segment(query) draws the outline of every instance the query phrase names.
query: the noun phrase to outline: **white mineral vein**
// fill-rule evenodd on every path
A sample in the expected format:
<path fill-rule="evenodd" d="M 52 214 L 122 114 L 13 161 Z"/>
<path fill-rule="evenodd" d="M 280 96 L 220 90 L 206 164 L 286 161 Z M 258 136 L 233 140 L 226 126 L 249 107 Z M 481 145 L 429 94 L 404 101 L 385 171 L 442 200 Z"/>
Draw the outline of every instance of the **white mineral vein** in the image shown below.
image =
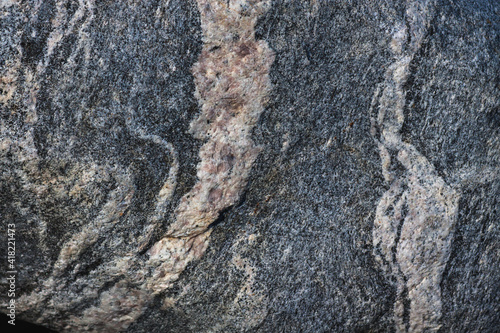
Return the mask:
<path fill-rule="evenodd" d="M 437 331 L 440 326 L 441 310 L 442 306 L 440 284 L 445 266 L 448 260 L 453 231 L 457 216 L 459 194 L 439 177 L 433 165 L 409 143 L 403 142 L 400 132 L 404 121 L 405 92 L 404 88 L 409 72 L 409 66 L 424 39 L 429 21 L 429 12 L 428 1 L 408 1 L 406 13 L 408 24 L 396 27 L 391 46 L 395 61 L 387 70 L 382 93 L 378 101 L 379 112 L 377 117 L 372 119 L 372 133 L 379 146 L 384 178 L 390 184 L 390 188 L 382 197 L 376 210 L 373 232 L 373 242 L 375 258 L 396 278 L 397 294 L 394 307 L 395 323 L 398 332 L 416 332 Z M 395 168 L 398 163 L 404 168 L 403 174 L 397 174 Z M 374 104 L 379 96 L 379 88 L 374 97 Z M 409 308 L 405 308 L 405 299 L 409 299 Z M 409 316 L 409 322 L 405 323 L 405 315 Z"/>

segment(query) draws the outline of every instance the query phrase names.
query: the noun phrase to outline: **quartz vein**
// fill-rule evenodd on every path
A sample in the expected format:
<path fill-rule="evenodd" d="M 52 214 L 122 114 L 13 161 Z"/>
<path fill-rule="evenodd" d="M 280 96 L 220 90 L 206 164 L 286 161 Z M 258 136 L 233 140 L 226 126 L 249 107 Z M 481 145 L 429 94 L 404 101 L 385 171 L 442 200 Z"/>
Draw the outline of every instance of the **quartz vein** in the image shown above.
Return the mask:
<path fill-rule="evenodd" d="M 383 175 L 390 188 L 382 197 L 377 207 L 373 231 L 374 255 L 385 269 L 396 278 L 397 293 L 394 307 L 395 323 L 398 332 L 414 332 L 437 331 L 440 326 L 441 310 L 442 306 L 440 284 L 442 276 L 449 254 L 453 231 L 457 216 L 459 194 L 438 175 L 433 165 L 412 145 L 403 141 L 400 132 L 404 121 L 405 91 L 404 87 L 409 73 L 409 66 L 424 39 L 429 21 L 429 1 L 407 1 L 406 15 L 407 23 L 397 26 L 392 37 L 391 48 L 395 61 L 387 70 L 385 80 L 375 94 L 372 108 L 378 103 L 378 115 L 372 118 L 372 134 L 377 142 L 382 162 Z M 402 166 L 403 171 L 398 173 L 397 166 Z M 405 315 L 409 315 L 409 320 L 405 323 Z M 404 303 L 409 299 L 409 307 Z"/>

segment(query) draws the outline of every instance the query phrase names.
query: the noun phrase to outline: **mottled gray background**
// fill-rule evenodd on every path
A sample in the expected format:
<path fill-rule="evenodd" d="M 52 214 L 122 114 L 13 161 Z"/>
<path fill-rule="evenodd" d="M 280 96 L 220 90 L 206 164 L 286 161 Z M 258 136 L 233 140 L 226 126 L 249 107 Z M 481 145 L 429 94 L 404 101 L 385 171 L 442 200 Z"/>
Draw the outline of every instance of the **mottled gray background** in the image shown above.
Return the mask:
<path fill-rule="evenodd" d="M 378 148 L 370 133 L 370 106 L 377 84 L 383 82 L 386 69 L 393 62 L 389 45 L 394 22 L 404 20 L 404 1 L 274 1 L 256 25 L 256 38 L 267 42 L 276 55 L 269 75 L 273 84 L 268 103 L 253 131 L 253 140 L 263 148 L 254 165 L 245 191 L 239 202 L 222 213 L 213 228 L 208 249 L 201 259 L 190 263 L 173 288 L 156 297 L 145 312 L 128 328 L 128 332 L 392 332 L 395 282 L 376 265 L 372 252 L 372 230 L 376 206 L 388 185 L 384 182 Z M 166 219 L 151 241 L 158 241 L 171 222 L 177 202 L 195 184 L 200 142 L 186 131 L 199 111 L 191 69 L 202 48 L 199 14 L 195 0 L 97 1 L 93 10 L 77 22 L 48 57 L 47 44 L 58 6 L 66 6 L 68 18 L 79 8 L 76 1 L 39 0 L 0 6 L 0 75 L 15 67 L 16 85 L 12 98 L 0 104 L 0 138 L 5 146 L 0 153 L 1 258 L 6 257 L 6 224 L 16 223 L 18 294 L 28 294 L 48 276 L 64 242 L 98 214 L 119 182 L 117 170 L 127 170 L 132 175 L 134 194 L 126 214 L 110 231 L 100 235 L 98 242 L 81 255 L 78 273 L 67 272 L 65 289 L 78 293 L 110 259 L 133 250 L 133 241 L 143 233 L 143 224 L 154 209 L 154 200 L 173 162 L 164 147 L 135 134 L 139 129 L 169 141 L 180 155 L 178 181 Z M 500 157 L 500 61 L 500 4 L 496 1 L 440 1 L 435 1 L 425 40 L 412 62 L 406 89 L 405 119 L 402 136 L 433 164 L 445 182 L 462 193 L 451 252 L 441 284 L 443 308 L 441 332 L 496 332 L 500 326 L 500 218 L 499 214 L 500 180 L 498 176 Z M 43 326 L 57 328 L 57 321 L 95 304 L 96 298 L 84 297 L 76 305 L 53 315 Z M 108 176 L 94 177 L 77 197 L 67 194 L 89 169 L 100 166 Z M 38 161 L 28 164 L 23 137 L 31 132 Z M 34 322 L 49 305 L 24 313 L 17 318 Z M 100 294 L 114 285 L 110 280 L 97 289 Z M 2 282 L 0 293 L 3 304 L 8 286 Z M 42 241 L 39 230 L 46 224 L 46 238 Z M 31 120 L 30 105 L 36 108 L 36 119 Z M 1 260 L 1 271 L 6 271 L 6 260 Z M 176 299 L 167 306 L 163 299 Z"/>

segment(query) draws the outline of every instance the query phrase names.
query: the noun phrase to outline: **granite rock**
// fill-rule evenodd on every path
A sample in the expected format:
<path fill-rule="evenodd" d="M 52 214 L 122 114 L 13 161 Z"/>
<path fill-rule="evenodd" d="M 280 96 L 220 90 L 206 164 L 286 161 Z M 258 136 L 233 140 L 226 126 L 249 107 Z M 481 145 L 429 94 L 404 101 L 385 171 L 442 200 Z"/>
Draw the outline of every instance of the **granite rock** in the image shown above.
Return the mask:
<path fill-rule="evenodd" d="M 494 332 L 500 327 L 500 106 L 500 4 L 494 0 L 409 0 L 405 1 L 303 0 L 0 0 L 0 212 L 1 268 L 0 301 L 4 314 L 11 299 L 15 299 L 17 318 L 61 332 Z M 15 297 L 9 296 L 8 272 L 15 272 Z M 9 258 L 8 238 L 15 241 L 14 261 Z"/>

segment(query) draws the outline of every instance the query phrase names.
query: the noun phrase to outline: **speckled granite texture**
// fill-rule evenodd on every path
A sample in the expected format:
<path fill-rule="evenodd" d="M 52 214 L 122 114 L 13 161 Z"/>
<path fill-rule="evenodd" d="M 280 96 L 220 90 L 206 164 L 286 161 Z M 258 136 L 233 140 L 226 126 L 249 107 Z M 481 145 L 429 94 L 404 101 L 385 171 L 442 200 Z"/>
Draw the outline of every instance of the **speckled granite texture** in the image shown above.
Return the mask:
<path fill-rule="evenodd" d="M 397 1 L 309 0 L 0 0 L 0 188 L 1 312 L 7 312 L 8 295 L 7 228 L 16 225 L 16 318 L 63 332 L 498 332 L 500 324 L 500 2 L 493 0 L 417 0 Z"/>

